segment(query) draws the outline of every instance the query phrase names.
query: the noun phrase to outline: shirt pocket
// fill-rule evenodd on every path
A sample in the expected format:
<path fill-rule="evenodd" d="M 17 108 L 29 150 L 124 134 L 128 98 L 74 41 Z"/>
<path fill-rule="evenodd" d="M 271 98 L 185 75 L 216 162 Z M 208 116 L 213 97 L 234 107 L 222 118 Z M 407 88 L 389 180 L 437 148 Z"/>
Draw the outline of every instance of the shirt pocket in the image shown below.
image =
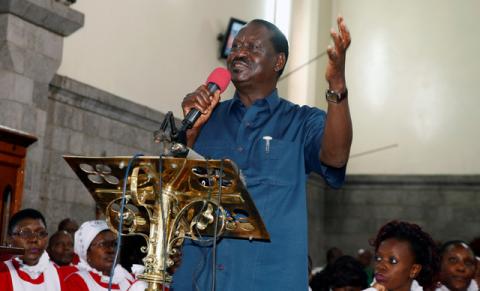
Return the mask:
<path fill-rule="evenodd" d="M 302 152 L 300 143 L 277 139 L 266 140 L 261 138 L 255 145 L 254 153 L 257 158 L 256 158 L 254 163 L 260 177 L 265 177 L 271 185 L 291 185 L 299 182 L 299 175 L 303 165 L 303 152 Z"/>

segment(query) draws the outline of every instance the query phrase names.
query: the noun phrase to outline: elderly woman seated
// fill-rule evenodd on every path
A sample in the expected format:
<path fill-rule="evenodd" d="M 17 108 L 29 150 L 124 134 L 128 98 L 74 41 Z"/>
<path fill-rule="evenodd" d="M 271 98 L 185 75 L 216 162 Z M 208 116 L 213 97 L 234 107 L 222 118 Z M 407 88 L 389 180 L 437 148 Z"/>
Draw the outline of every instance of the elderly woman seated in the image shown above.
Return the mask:
<path fill-rule="evenodd" d="M 93 291 L 108 290 L 111 269 L 114 263 L 117 244 L 116 236 L 108 227 L 105 221 L 101 220 L 84 222 L 75 234 L 75 252 L 79 255 L 80 261 L 77 266 L 79 270 L 66 278 L 65 283 L 68 290 L 76 290 L 81 291 L 86 290 Z M 112 282 L 113 282 L 111 290 L 128 290 L 135 279 L 128 271 L 119 264 L 115 266 Z"/>

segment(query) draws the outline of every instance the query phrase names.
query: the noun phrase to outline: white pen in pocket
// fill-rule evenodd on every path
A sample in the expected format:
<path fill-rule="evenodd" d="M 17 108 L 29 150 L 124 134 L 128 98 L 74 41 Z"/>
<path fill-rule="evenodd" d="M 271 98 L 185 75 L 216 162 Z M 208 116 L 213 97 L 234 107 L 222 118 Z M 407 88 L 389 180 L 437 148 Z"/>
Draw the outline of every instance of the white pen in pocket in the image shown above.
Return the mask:
<path fill-rule="evenodd" d="M 265 153 L 268 154 L 269 154 L 270 150 L 270 142 L 272 139 L 272 137 L 270 136 L 263 136 L 263 140 L 265 140 Z"/>

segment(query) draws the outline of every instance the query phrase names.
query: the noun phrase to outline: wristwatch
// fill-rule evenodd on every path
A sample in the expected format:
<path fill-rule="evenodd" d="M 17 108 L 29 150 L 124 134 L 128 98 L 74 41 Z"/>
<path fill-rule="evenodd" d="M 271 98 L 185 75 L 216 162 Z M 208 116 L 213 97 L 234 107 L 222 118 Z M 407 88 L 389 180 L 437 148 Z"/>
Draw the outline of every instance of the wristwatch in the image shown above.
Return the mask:
<path fill-rule="evenodd" d="M 329 102 L 336 103 L 340 103 L 340 102 L 348 97 L 348 91 L 346 87 L 345 90 L 343 93 L 339 93 L 335 91 L 328 89 L 326 91 L 326 100 Z"/>

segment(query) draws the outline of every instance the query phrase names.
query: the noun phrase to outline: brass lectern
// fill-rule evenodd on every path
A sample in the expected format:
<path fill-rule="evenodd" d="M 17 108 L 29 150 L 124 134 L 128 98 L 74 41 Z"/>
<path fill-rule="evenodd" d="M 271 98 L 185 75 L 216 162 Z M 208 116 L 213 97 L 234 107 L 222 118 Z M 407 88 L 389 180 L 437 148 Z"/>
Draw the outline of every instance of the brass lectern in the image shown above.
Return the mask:
<path fill-rule="evenodd" d="M 163 284 L 169 285 L 172 281 L 172 277 L 168 270 L 174 263 L 172 257 L 178 254 L 184 239 L 212 242 L 219 236 L 246 239 L 269 240 L 269 235 L 255 206 L 241 179 L 238 169 L 231 160 L 203 160 L 167 157 L 139 157 L 133 163 L 129 174 L 125 175 L 131 157 L 93 157 L 63 156 L 67 162 L 87 188 L 98 205 L 105 213 L 107 222 L 112 231 L 119 233 L 118 228 L 121 216 L 124 218 L 120 235 L 139 235 L 145 238 L 147 245 L 142 251 L 147 254 L 144 259 L 145 271 L 138 277 L 147 282 L 149 291 L 161 290 Z M 123 193 L 123 186 L 126 181 L 125 201 L 123 215 L 120 213 Z"/>

